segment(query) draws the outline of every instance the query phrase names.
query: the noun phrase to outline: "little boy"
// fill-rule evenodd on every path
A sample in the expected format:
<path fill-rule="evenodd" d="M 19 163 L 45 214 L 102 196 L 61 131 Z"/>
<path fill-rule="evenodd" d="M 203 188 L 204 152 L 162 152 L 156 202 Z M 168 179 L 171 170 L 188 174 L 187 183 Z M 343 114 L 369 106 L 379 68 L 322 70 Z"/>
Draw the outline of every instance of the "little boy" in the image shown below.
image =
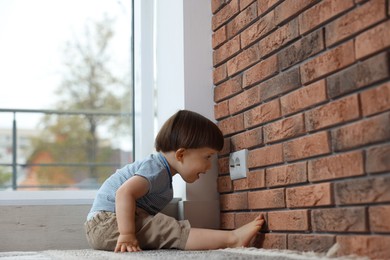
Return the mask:
<path fill-rule="evenodd" d="M 158 154 L 152 154 L 143 160 L 134 162 L 118 170 L 106 180 L 98 191 L 85 225 L 88 242 L 94 249 L 107 250 L 118 252 L 134 252 L 143 249 L 151 249 L 172 248 L 186 250 L 216 249 L 220 248 L 246 246 L 260 229 L 264 221 L 262 216 L 258 216 L 253 221 L 238 229 L 231 231 L 192 228 L 187 220 L 180 221 L 159 212 L 173 199 L 172 178 L 175 174 L 179 174 L 187 183 L 193 183 L 199 178 L 200 174 L 205 174 L 211 167 L 212 156 L 222 149 L 224 141 L 222 133 L 214 123 L 201 115 L 191 111 L 181 110 L 168 119 L 162 127 L 155 140 L 155 146 Z"/>

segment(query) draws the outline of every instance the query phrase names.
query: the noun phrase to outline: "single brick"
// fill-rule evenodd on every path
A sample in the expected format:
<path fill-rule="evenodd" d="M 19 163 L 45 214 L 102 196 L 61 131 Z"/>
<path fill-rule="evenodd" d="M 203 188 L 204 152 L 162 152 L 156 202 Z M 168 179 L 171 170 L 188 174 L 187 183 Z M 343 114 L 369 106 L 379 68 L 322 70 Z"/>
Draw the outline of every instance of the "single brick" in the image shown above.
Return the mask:
<path fill-rule="evenodd" d="M 307 177 L 306 162 L 300 162 L 298 163 L 290 164 L 266 169 L 266 187 L 284 186 L 291 185 L 289 184 L 303 183 L 307 181 Z"/>
<path fill-rule="evenodd" d="M 257 170 L 255 171 L 250 171 L 247 176 L 248 183 L 248 187 L 251 189 L 264 188 L 265 186 L 265 170 Z"/>
<path fill-rule="evenodd" d="M 345 94 L 374 83 L 378 81 L 382 80 L 390 76 L 390 67 L 388 61 L 390 59 L 388 53 L 381 53 L 373 57 L 335 74 L 327 78 L 327 84 L 329 96 L 332 98 L 336 97 L 340 95 Z"/>
<path fill-rule="evenodd" d="M 297 234 L 288 234 L 288 249 L 291 250 L 299 251 L 320 252 L 325 252 L 325 253 L 334 245 L 335 241 L 335 236 L 333 235 L 321 235 L 315 234 L 317 235 Z"/>
<path fill-rule="evenodd" d="M 329 137 L 327 132 L 318 132 L 320 133 L 313 134 L 295 139 L 291 141 L 283 143 L 283 149 L 284 157 L 286 161 L 291 161 L 310 157 L 318 155 L 327 154 L 331 152 L 329 141 Z"/>
<path fill-rule="evenodd" d="M 250 182 L 249 177 L 245 178 L 244 178 L 236 180 L 233 181 L 233 189 L 234 191 L 238 191 L 249 190 L 250 188 Z M 249 176 L 249 173 L 246 174 Z"/>
<path fill-rule="evenodd" d="M 230 101 L 226 100 L 214 105 L 214 113 L 215 119 L 220 119 L 226 117 L 230 115 L 229 108 L 229 102 Z"/>
<path fill-rule="evenodd" d="M 231 176 L 219 176 L 217 180 L 217 189 L 219 193 L 229 192 L 232 191 L 232 181 L 230 177 Z"/>
<path fill-rule="evenodd" d="M 369 219 L 370 231 L 380 233 L 390 233 L 390 221 L 389 223 L 388 218 L 390 215 L 390 205 L 385 205 L 381 206 L 373 206 L 369 207 Z"/>
<path fill-rule="evenodd" d="M 367 149 L 366 154 L 366 172 L 369 173 L 374 173 L 390 171 L 390 145 L 384 145 L 380 146 L 374 147 Z"/>
<path fill-rule="evenodd" d="M 305 231 L 309 230 L 310 223 L 309 216 L 309 210 L 289 210 L 287 211 L 282 211 L 268 212 L 268 224 L 269 230 L 276 231 Z"/>
<path fill-rule="evenodd" d="M 300 111 L 306 108 L 323 102 L 327 99 L 326 90 L 325 80 L 321 80 L 299 89 L 295 91 L 281 97 L 281 102 L 282 114 L 285 115 Z"/>
<path fill-rule="evenodd" d="M 265 166 L 279 163 L 283 162 L 282 145 L 283 144 L 275 144 L 277 145 L 272 145 L 249 151 L 248 160 L 248 166 L 249 168 Z"/>
<path fill-rule="evenodd" d="M 242 11 L 227 24 L 227 34 L 228 38 L 230 38 L 234 36 L 240 31 L 257 18 L 257 2 L 253 3 L 249 7 Z"/>
<path fill-rule="evenodd" d="M 340 247 L 337 252 L 337 256 L 355 255 L 363 257 L 368 257 L 371 259 L 390 259 L 390 236 L 368 235 L 365 236 L 361 235 L 354 235 L 352 236 L 337 236 L 337 242 Z"/>
<path fill-rule="evenodd" d="M 277 57 L 278 56 L 274 55 L 264 60 L 263 60 L 258 63 L 243 73 L 243 86 L 244 88 L 257 83 L 264 80 L 273 75 L 277 73 L 278 69 L 277 62 Z"/>
<path fill-rule="evenodd" d="M 219 102 L 235 94 L 236 94 L 242 90 L 242 77 L 243 76 L 239 75 L 219 85 L 214 88 L 214 100 L 215 102 Z"/>
<path fill-rule="evenodd" d="M 363 155 L 362 151 L 357 151 L 355 152 L 345 153 L 327 157 L 311 160 L 308 163 L 308 173 L 309 181 L 313 182 L 318 181 L 329 180 L 364 175 Z"/>
<path fill-rule="evenodd" d="M 323 50 L 325 46 L 323 36 L 323 30 L 319 29 L 293 44 L 288 46 L 278 53 L 278 57 L 279 65 L 280 69 L 283 70 L 291 66 L 312 56 Z"/>
<path fill-rule="evenodd" d="M 300 33 L 303 34 L 323 24 L 328 21 L 332 18 L 350 8 L 354 6 L 353 0 L 326 0 L 320 2 L 300 15 L 299 19 L 300 29 Z"/>
<path fill-rule="evenodd" d="M 235 213 L 221 213 L 220 216 L 221 224 L 220 222 L 221 229 L 234 229 L 235 227 L 234 228 L 235 217 Z"/>
<path fill-rule="evenodd" d="M 248 207 L 248 196 L 247 192 L 242 192 L 240 193 L 226 194 L 220 195 L 220 202 L 221 210 L 225 211 L 242 210 L 247 209 Z"/>
<path fill-rule="evenodd" d="M 219 47 L 219 46 L 227 41 L 226 26 L 223 26 L 215 32 L 213 33 L 212 38 L 212 48 L 215 49 Z"/>
<path fill-rule="evenodd" d="M 296 15 L 306 8 L 308 6 L 314 2 L 316 2 L 313 0 L 286 0 L 281 2 L 275 9 L 276 24 L 278 24 Z"/>
<path fill-rule="evenodd" d="M 251 148 L 255 146 L 257 146 L 263 143 L 262 132 L 262 127 L 259 127 L 254 129 L 246 131 L 242 133 L 232 136 L 231 141 L 231 149 L 232 151 L 236 151 L 244 149 Z"/>
<path fill-rule="evenodd" d="M 233 189 L 234 191 L 238 191 L 249 190 L 249 182 L 247 178 L 243 178 L 241 179 L 233 180 Z"/>
<path fill-rule="evenodd" d="M 390 110 L 390 83 L 388 82 L 384 84 L 372 89 L 367 90 L 361 93 L 360 96 L 361 103 L 363 115 L 366 116 L 381 112 L 383 111 Z"/>
<path fill-rule="evenodd" d="M 219 158 L 218 161 L 218 173 L 221 174 L 225 174 L 229 173 L 229 157 L 225 157 L 223 158 Z"/>
<path fill-rule="evenodd" d="M 265 190 L 250 192 L 248 192 L 248 208 L 251 209 L 259 209 L 263 210 L 264 209 L 281 208 L 285 208 L 284 191 L 283 187 L 278 189 L 266 190 Z"/>
<path fill-rule="evenodd" d="M 375 27 L 367 31 L 356 37 L 355 43 L 356 59 L 360 59 L 371 54 L 382 50 L 390 46 L 390 21 L 386 21 Z"/>
<path fill-rule="evenodd" d="M 239 7 L 238 0 L 232 0 L 214 15 L 212 17 L 212 30 L 214 31 L 229 20 L 231 18 L 240 12 Z"/>
<path fill-rule="evenodd" d="M 332 187 L 331 183 L 321 183 L 323 184 L 318 184 L 306 186 L 290 188 L 286 188 L 286 199 L 287 207 L 290 208 L 311 207 L 320 206 L 325 206 L 334 205 L 333 200 Z"/>
<path fill-rule="evenodd" d="M 223 135 L 227 135 L 239 132 L 243 130 L 244 130 L 243 114 L 238 114 L 238 115 L 224 119 L 220 121 L 219 121 L 218 125 L 223 134 Z"/>
<path fill-rule="evenodd" d="M 360 117 L 359 108 L 358 98 L 357 94 L 329 103 L 317 108 L 311 110 L 305 113 L 306 127 L 307 131 L 318 130 L 327 127 L 346 122 L 356 119 Z"/>
<path fill-rule="evenodd" d="M 334 149 L 338 151 L 352 148 L 377 142 L 388 140 L 390 139 L 390 112 L 388 112 L 363 120 L 339 128 L 332 131 L 332 140 Z"/>
<path fill-rule="evenodd" d="M 390 202 L 390 176 L 380 177 L 365 179 L 350 180 L 342 182 L 335 183 L 334 189 L 335 193 L 336 204 L 339 205 L 362 204 L 371 203 Z"/>
<path fill-rule="evenodd" d="M 301 81 L 306 84 L 319 78 L 327 75 L 341 69 L 346 67 L 351 64 L 355 61 L 354 46 L 353 41 L 349 41 L 314 58 L 306 62 L 300 67 L 301 71 Z"/>
<path fill-rule="evenodd" d="M 281 140 L 290 138 L 295 137 L 304 133 L 305 129 L 304 124 L 303 114 L 299 114 L 294 116 L 283 119 L 269 124 L 264 126 L 264 143 L 268 143 Z"/>
<path fill-rule="evenodd" d="M 223 62 L 224 62 L 240 51 L 240 41 L 239 36 L 234 37 L 236 38 L 231 39 L 217 49 L 213 51 L 213 63 L 214 67 L 217 66 Z"/>
<path fill-rule="evenodd" d="M 276 99 L 271 101 L 244 112 L 244 122 L 245 128 L 249 128 L 262 124 L 266 123 L 280 117 L 281 114 L 280 109 L 279 99 Z"/>
<path fill-rule="evenodd" d="M 241 33 L 241 48 L 245 48 L 256 41 L 257 41 L 262 38 L 273 29 L 275 28 L 274 19 L 274 12 L 272 11 L 268 13 L 268 14 L 261 18 L 252 25 L 250 26 Z"/>
<path fill-rule="evenodd" d="M 279 28 L 275 31 L 271 33 L 267 36 L 261 40 L 259 42 L 259 48 L 261 52 L 262 57 L 270 54 L 286 45 L 290 42 L 299 37 L 298 23 L 298 19 L 294 19 L 285 25 Z"/>
<path fill-rule="evenodd" d="M 365 29 L 374 24 L 386 18 L 385 5 L 385 0 L 377 0 L 375 1 L 370 1 L 363 5 L 357 8 L 342 16 L 336 20 L 330 23 L 325 27 L 326 33 L 326 45 L 329 46 L 334 44 Z"/>
<path fill-rule="evenodd" d="M 258 235 L 258 240 L 256 244 L 255 243 L 255 247 L 267 249 L 287 249 L 287 236 L 286 234 L 274 233 L 262 233 Z"/>
<path fill-rule="evenodd" d="M 301 86 L 299 68 L 295 68 L 288 71 L 283 72 L 276 75 L 270 79 L 263 82 L 259 84 L 260 93 L 260 97 L 261 101 L 264 101 L 297 88 Z"/>
<path fill-rule="evenodd" d="M 257 86 L 255 86 L 233 97 L 229 100 L 229 110 L 231 114 L 235 114 L 255 105 L 260 103 L 260 88 Z"/>
<path fill-rule="evenodd" d="M 219 84 L 219 83 L 227 78 L 227 69 L 226 64 L 222 64 L 222 65 L 218 67 L 213 70 L 213 82 L 215 85 Z"/>
<path fill-rule="evenodd" d="M 349 208 L 337 208 L 321 209 L 313 210 L 311 218 L 313 231 L 326 232 L 367 232 L 366 221 L 366 216 L 364 207 L 351 207 Z"/>

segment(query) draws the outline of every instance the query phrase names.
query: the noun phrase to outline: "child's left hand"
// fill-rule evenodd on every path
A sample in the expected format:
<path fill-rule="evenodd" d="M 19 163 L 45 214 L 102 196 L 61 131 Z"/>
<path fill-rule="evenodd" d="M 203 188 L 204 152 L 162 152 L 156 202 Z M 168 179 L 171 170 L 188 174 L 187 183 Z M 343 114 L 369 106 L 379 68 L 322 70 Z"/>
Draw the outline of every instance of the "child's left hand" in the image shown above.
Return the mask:
<path fill-rule="evenodd" d="M 142 251 L 140 247 L 139 246 L 138 240 L 136 238 L 135 234 L 128 234 L 124 235 L 120 234 L 118 238 L 117 243 L 115 248 L 115 252 L 135 252 Z"/>

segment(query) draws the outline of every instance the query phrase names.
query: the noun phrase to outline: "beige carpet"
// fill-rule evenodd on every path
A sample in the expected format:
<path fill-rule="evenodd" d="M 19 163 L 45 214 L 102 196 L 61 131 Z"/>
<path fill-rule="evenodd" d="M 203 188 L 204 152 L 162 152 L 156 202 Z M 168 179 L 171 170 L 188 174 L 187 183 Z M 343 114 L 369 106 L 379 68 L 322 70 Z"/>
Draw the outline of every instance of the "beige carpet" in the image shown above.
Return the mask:
<path fill-rule="evenodd" d="M 32 252 L 24 252 L 20 251 L 10 252 L 0 252 L 0 260 L 12 260 L 16 259 L 21 260 L 70 260 L 93 259 L 114 259 L 144 260 L 148 259 L 171 260 L 197 259 L 220 260 L 226 260 L 233 259 L 237 260 L 248 259 L 276 260 L 291 259 L 366 259 L 364 258 L 349 257 L 333 258 L 328 251 L 328 256 L 325 254 L 303 253 L 285 250 L 270 250 L 251 248 L 236 248 L 232 249 L 215 250 L 199 251 L 160 250 L 154 250 L 131 253 L 118 253 L 94 250 L 90 249 L 80 250 L 51 250 Z"/>

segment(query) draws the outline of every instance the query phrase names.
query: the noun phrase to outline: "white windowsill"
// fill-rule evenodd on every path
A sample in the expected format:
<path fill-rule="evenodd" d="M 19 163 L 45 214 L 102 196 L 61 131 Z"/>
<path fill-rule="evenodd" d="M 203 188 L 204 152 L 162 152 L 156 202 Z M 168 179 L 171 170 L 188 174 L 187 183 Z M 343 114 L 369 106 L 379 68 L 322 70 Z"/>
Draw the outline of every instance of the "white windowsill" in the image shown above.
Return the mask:
<path fill-rule="evenodd" d="M 11 205 L 21 206 L 22 205 L 73 205 L 92 204 L 96 194 L 97 190 L 75 190 L 70 191 L 0 191 L 0 206 Z"/>

